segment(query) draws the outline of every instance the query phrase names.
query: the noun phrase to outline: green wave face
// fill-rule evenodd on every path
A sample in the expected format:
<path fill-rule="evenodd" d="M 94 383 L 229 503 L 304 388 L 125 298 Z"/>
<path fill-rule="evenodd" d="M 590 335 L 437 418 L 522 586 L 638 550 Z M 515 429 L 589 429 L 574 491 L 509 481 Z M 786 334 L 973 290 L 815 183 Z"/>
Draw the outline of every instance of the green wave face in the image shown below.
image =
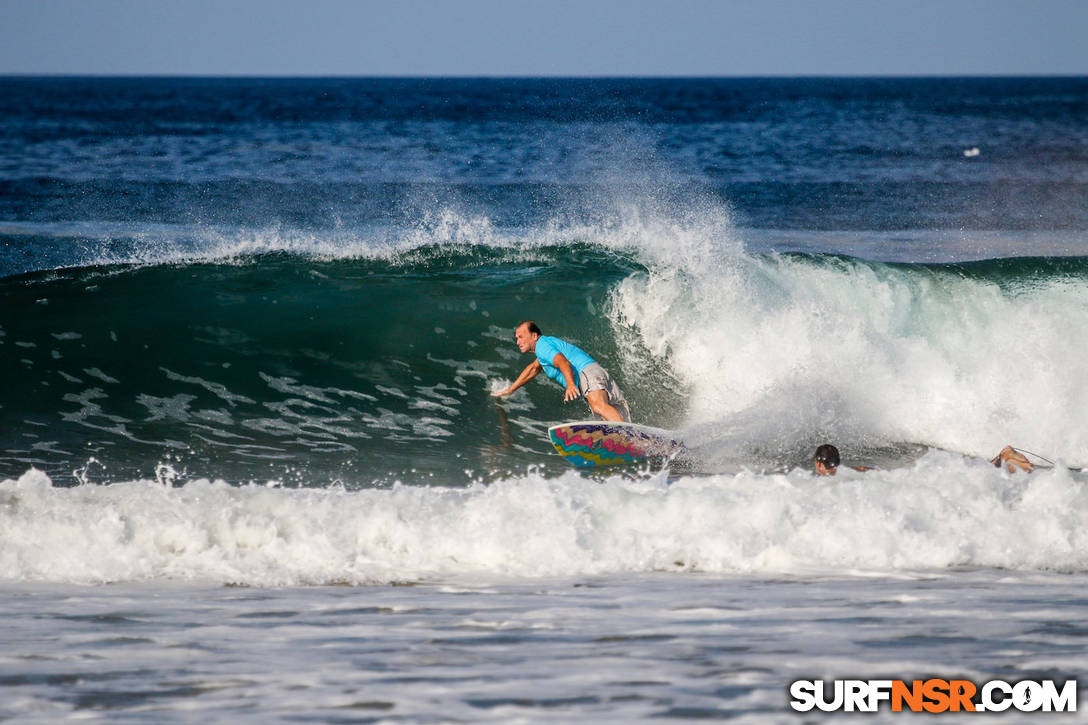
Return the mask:
<path fill-rule="evenodd" d="M 542 464 L 565 470 L 550 452 L 543 423 L 587 416 L 583 403 L 562 404 L 560 391 L 542 377 L 512 399 L 500 404 L 488 394 L 496 380 L 512 381 L 531 358 L 519 354 L 512 340 L 513 327 L 525 317 L 590 349 L 602 362 L 617 361 L 617 337 L 604 312 L 611 285 L 640 268 L 633 260 L 599 248 L 579 246 L 525 251 L 477 247 L 429 247 L 381 260 L 321 260 L 279 253 L 222 263 L 83 269 L 0 279 L 0 378 L 11 381 L 0 404 L 0 465 L 5 476 L 16 477 L 33 464 L 61 482 L 74 482 L 73 471 L 95 482 L 150 477 L 161 463 L 186 473 L 238 481 L 276 480 L 305 485 L 383 485 L 394 481 L 454 483 Z M 614 368 L 622 383 L 637 400 L 643 387 Z M 677 409 L 676 399 L 662 408 Z"/>

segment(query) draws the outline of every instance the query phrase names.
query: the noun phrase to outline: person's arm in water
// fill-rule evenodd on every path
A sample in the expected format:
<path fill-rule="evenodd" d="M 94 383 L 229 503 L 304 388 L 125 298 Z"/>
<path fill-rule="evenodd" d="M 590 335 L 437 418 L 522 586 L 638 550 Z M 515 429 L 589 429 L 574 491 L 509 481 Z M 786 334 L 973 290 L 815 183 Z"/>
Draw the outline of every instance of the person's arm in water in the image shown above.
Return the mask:
<path fill-rule="evenodd" d="M 1001 452 L 990 462 L 996 467 L 1000 467 L 1002 463 L 1006 464 L 1007 469 L 1010 473 L 1014 473 L 1017 469 L 1022 470 L 1028 473 L 1032 472 L 1033 466 L 1027 458 L 1020 452 L 1008 445 L 1001 450 Z"/>
<path fill-rule="evenodd" d="M 492 397 L 503 397 L 511 394 L 526 384 L 543 370 L 543 368 L 539 361 L 534 359 L 533 362 L 528 365 L 514 382 L 504 390 L 492 393 Z"/>
<path fill-rule="evenodd" d="M 563 401 L 567 402 L 582 397 L 574 377 L 573 368 L 565 356 L 561 353 L 557 353 L 553 359 L 552 364 L 559 369 L 563 376 L 566 383 L 566 387 Z"/>

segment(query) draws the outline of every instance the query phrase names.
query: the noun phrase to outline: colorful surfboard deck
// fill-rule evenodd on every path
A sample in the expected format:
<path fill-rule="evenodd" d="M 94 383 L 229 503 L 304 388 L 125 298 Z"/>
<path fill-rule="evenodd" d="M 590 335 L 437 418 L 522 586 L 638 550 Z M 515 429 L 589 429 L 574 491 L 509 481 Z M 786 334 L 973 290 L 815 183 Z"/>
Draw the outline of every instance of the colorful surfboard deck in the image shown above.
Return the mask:
<path fill-rule="evenodd" d="M 580 467 L 644 463 L 673 456 L 684 449 L 683 443 L 675 439 L 669 431 L 635 424 L 598 421 L 580 421 L 551 426 L 548 431 L 549 438 L 557 451 L 571 463 Z"/>

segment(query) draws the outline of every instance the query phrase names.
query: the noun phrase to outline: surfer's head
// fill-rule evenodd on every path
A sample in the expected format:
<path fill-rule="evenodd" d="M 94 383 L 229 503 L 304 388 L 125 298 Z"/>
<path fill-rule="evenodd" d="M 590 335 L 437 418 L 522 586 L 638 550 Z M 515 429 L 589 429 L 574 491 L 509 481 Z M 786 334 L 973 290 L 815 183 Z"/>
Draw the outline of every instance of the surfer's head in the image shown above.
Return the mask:
<path fill-rule="evenodd" d="M 813 466 L 817 474 L 822 476 L 829 475 L 835 475 L 836 470 L 840 463 L 840 457 L 839 452 L 836 447 L 830 444 L 823 444 L 816 449 L 813 460 Z"/>
<path fill-rule="evenodd" d="M 536 342 L 542 334 L 541 330 L 534 321 L 528 320 L 519 324 L 515 329 L 515 341 L 520 351 L 524 353 L 535 351 Z"/>

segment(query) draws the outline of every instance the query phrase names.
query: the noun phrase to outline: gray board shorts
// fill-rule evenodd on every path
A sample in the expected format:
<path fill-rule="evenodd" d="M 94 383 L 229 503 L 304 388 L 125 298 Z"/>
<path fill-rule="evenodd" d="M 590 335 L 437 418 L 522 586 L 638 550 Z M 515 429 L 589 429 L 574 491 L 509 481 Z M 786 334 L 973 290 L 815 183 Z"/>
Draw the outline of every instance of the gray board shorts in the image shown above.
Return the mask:
<path fill-rule="evenodd" d="M 604 390 L 608 397 L 608 401 L 621 415 L 625 422 L 631 422 L 629 408 L 621 390 L 605 369 L 599 363 L 594 363 L 583 368 L 579 375 L 579 389 L 583 396 L 587 393 L 597 390 Z M 600 416 L 594 415 L 594 419 L 601 419 Z"/>

